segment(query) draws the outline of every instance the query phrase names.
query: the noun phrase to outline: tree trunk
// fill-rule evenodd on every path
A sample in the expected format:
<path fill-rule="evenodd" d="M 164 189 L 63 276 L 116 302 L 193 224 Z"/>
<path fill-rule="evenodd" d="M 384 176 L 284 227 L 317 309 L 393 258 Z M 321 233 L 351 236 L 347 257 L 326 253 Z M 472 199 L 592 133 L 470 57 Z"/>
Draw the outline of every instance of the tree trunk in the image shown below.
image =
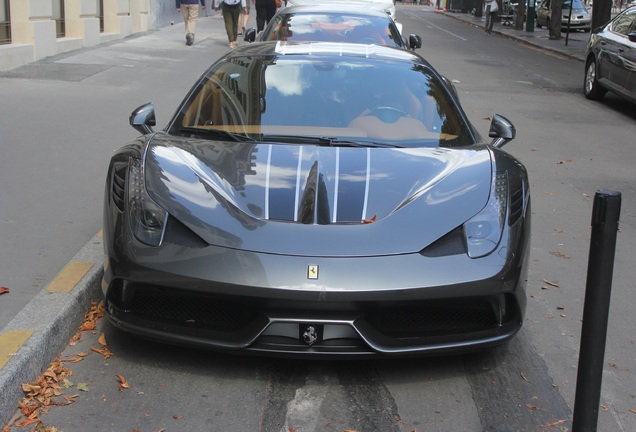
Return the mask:
<path fill-rule="evenodd" d="M 551 0 L 550 10 L 549 35 L 549 39 L 557 40 L 561 38 L 561 21 L 563 2 L 560 0 Z"/>
<path fill-rule="evenodd" d="M 515 20 L 515 30 L 522 30 L 524 29 L 526 12 L 526 2 L 524 1 L 518 1 L 518 5 L 516 9 Z"/>
<path fill-rule="evenodd" d="M 475 5 L 475 12 L 474 16 L 480 18 L 484 15 L 482 13 L 483 11 L 483 4 L 484 4 L 483 0 L 476 0 Z"/>

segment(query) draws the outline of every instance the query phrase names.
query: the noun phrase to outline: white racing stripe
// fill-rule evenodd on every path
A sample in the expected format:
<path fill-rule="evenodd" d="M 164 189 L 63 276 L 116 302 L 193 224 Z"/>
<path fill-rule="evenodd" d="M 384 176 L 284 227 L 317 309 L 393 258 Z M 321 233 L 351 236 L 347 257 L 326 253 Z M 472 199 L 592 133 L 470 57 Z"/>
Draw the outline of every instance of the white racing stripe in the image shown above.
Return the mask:
<path fill-rule="evenodd" d="M 301 175 L 303 149 L 303 147 L 299 145 L 299 151 L 297 168 L 296 189 L 295 193 L 294 214 L 294 222 L 298 222 L 299 199 Z"/>
<path fill-rule="evenodd" d="M 367 207 L 369 190 L 370 178 L 370 148 L 367 148 L 367 159 L 366 174 L 365 187 L 364 200 L 361 220 L 367 219 L 366 212 L 367 214 Z"/>

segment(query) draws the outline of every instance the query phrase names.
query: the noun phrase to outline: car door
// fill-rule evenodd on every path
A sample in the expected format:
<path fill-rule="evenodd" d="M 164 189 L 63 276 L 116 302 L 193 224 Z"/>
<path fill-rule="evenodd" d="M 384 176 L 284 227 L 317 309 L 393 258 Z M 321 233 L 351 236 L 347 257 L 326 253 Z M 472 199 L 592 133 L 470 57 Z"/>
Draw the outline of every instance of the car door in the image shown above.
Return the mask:
<path fill-rule="evenodd" d="M 609 69 L 609 79 L 614 90 L 627 96 L 633 98 L 636 93 L 636 43 L 629 40 L 629 34 L 636 31 L 636 8 L 629 10 L 617 17 L 608 33 L 606 49 Z"/>
<path fill-rule="evenodd" d="M 540 4 L 536 11 L 537 15 L 537 25 L 540 26 L 547 26 L 547 21 L 549 16 L 550 8 L 550 0 L 543 0 Z"/>

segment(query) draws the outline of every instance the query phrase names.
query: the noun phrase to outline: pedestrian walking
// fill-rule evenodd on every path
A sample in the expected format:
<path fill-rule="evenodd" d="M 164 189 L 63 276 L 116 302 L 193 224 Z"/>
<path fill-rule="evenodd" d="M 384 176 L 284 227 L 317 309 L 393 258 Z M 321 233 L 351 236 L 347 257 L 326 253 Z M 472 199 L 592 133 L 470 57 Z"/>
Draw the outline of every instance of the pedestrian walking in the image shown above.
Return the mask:
<path fill-rule="evenodd" d="M 277 11 L 277 7 L 276 0 L 251 0 L 255 6 L 256 10 L 256 14 L 257 32 L 261 32 L 273 17 Z"/>
<path fill-rule="evenodd" d="M 497 0 L 491 0 L 489 1 L 485 1 L 484 5 L 486 18 L 485 30 L 484 30 L 486 34 L 491 34 L 494 22 L 496 18 L 498 10 L 499 10 Z"/>
<path fill-rule="evenodd" d="M 186 45 L 191 46 L 194 42 L 195 33 L 199 10 L 199 4 L 201 4 L 201 9 L 205 9 L 205 0 L 176 0 L 176 9 L 183 12 L 186 36 Z"/>
<path fill-rule="evenodd" d="M 245 13 L 247 9 L 246 4 L 246 0 L 222 0 L 220 5 L 223 17 L 230 48 L 234 48 L 237 46 L 238 24 L 241 13 Z"/>
<path fill-rule="evenodd" d="M 250 6 L 250 2 L 247 0 L 245 0 L 245 7 L 242 12 L 239 16 L 238 23 L 239 35 L 244 35 L 249 20 Z"/>

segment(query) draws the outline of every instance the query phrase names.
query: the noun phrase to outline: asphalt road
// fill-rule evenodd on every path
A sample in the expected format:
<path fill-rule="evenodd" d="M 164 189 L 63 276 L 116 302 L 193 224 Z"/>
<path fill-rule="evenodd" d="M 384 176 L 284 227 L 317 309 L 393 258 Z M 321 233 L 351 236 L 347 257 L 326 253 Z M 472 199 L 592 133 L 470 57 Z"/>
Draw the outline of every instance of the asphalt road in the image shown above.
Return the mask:
<path fill-rule="evenodd" d="M 317 362 L 236 357 L 149 343 L 119 332 L 102 319 L 96 332 L 86 332 L 78 343 L 67 348 L 60 358 L 69 359 L 79 353 L 90 353 L 79 363 L 66 363 L 73 373 L 67 395 L 79 395 L 73 405 L 51 408 L 43 422 L 67 432 L 89 430 L 126 430 L 299 431 L 511 431 L 570 430 L 589 244 L 592 199 L 597 189 L 613 189 L 623 193 L 599 423 L 600 431 L 636 431 L 635 361 L 633 303 L 635 289 L 632 265 L 635 253 L 634 146 L 636 115 L 633 107 L 610 95 L 603 103 L 585 101 L 580 91 L 583 75 L 583 63 L 535 49 L 500 36 L 485 36 L 479 28 L 420 7 L 402 7 L 397 11 L 407 33 L 419 33 L 425 41 L 422 52 L 438 69 L 454 81 L 468 115 L 486 137 L 489 117 L 495 112 L 505 115 L 516 124 L 519 137 L 504 149 L 519 157 L 529 169 L 533 191 L 533 234 L 526 324 L 516 339 L 499 349 L 466 356 L 371 362 Z M 103 177 L 110 152 L 137 134 L 126 123 L 129 110 L 146 101 L 156 102 L 160 125 L 165 123 L 187 89 L 207 64 L 226 50 L 221 20 L 212 17 L 197 37 L 199 42 L 189 52 L 182 44 L 181 29 L 172 28 L 97 50 L 89 50 L 21 71 L 21 76 L 0 79 L 3 156 L 0 160 L 0 178 L 2 182 L 0 284 L 12 288 L 11 295 L 0 296 L 0 317 L 5 320 L 21 308 L 22 293 L 39 291 L 100 228 Z M 107 359 L 89 348 L 101 346 L 96 339 L 103 333 L 113 356 Z M 120 390 L 116 373 L 127 379 L 131 388 Z"/>

